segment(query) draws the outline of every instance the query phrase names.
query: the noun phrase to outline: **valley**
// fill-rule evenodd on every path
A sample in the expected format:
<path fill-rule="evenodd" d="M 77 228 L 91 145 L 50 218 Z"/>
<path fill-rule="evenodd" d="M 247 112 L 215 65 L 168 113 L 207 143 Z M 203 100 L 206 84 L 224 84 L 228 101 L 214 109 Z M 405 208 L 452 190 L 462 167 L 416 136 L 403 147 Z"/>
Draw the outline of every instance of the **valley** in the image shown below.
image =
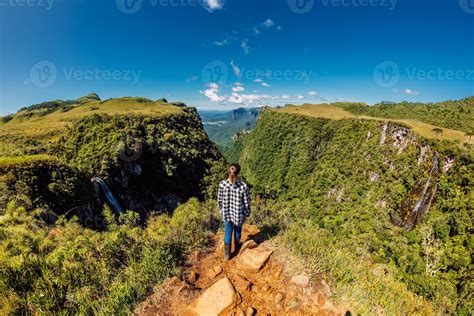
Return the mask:
<path fill-rule="evenodd" d="M 227 276 L 240 297 L 225 312 L 236 313 L 253 308 L 253 313 L 343 314 L 347 311 L 357 314 L 468 314 L 472 308 L 472 220 L 474 201 L 474 164 L 471 134 L 474 98 L 434 104 L 404 104 L 368 106 L 360 103 L 311 104 L 241 109 L 220 112 L 198 110 L 178 102 L 131 97 L 102 100 L 95 93 L 74 100 L 46 102 L 21 109 L 18 113 L 1 118 L 0 127 L 0 314 L 34 313 L 146 313 L 147 309 L 159 314 L 159 307 L 172 301 L 174 310 L 183 310 L 216 282 Z M 234 264 L 241 259 L 222 264 L 220 244 L 222 231 L 215 200 L 217 183 L 226 176 L 226 163 L 238 160 L 242 166 L 242 175 L 251 187 L 253 202 L 247 230 L 259 231 L 256 242 L 276 251 L 262 272 L 270 288 L 265 290 L 258 277 L 247 275 L 255 290 L 241 289 Z M 286 292 L 282 283 L 303 273 L 313 285 L 325 282 L 327 289 L 315 288 L 316 295 L 306 295 L 307 290 L 297 288 L 295 293 Z M 190 285 L 189 272 L 207 275 L 211 265 L 221 265 L 223 272 Z M 284 296 L 278 309 L 266 308 L 279 292 Z M 285 278 L 269 278 L 279 266 L 285 267 Z M 158 296 L 165 289 L 173 290 L 171 296 Z M 419 113 L 436 113 L 436 119 Z"/>

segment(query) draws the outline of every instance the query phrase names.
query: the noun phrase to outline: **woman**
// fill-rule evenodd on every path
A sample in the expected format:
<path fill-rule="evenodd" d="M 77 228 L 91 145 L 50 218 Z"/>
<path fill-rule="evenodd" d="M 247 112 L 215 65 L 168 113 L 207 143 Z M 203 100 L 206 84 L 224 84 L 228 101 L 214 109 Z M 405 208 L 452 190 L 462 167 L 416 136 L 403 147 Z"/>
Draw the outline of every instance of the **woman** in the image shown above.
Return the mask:
<path fill-rule="evenodd" d="M 224 224 L 224 236 L 225 256 L 226 260 L 229 260 L 231 256 L 232 233 L 234 236 L 234 248 L 237 252 L 240 247 L 240 242 L 242 226 L 246 219 L 250 214 L 250 193 L 247 185 L 238 178 L 240 171 L 240 165 L 234 163 L 229 166 L 229 175 L 228 179 L 221 181 L 218 190 L 218 205 Z"/>

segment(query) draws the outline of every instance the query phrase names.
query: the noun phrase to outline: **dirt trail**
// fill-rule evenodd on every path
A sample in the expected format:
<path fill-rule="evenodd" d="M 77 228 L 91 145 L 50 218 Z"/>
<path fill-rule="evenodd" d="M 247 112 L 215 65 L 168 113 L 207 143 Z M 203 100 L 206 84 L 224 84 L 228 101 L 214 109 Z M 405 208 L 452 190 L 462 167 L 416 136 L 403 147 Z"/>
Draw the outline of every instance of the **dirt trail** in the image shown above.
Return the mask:
<path fill-rule="evenodd" d="M 223 250 L 223 238 L 222 233 L 213 237 L 213 246 L 206 252 L 194 252 L 188 259 L 188 267 L 185 272 L 183 281 L 176 277 L 165 280 L 135 311 L 135 315 L 234 315 L 238 316 L 261 315 L 344 315 L 346 310 L 334 307 L 330 300 L 331 290 L 324 280 L 310 280 L 306 275 L 288 275 L 284 263 L 273 255 L 272 247 L 268 241 L 263 241 L 260 232 L 256 226 L 250 225 L 244 225 L 242 237 L 243 245 L 241 251 L 228 261 L 224 261 Z"/>

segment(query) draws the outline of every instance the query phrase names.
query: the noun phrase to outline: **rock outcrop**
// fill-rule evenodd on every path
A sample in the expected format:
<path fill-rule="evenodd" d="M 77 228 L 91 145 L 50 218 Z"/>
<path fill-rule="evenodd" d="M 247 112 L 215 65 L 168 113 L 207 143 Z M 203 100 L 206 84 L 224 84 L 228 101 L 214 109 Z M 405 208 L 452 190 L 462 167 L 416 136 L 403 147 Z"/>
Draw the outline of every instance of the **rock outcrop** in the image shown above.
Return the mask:
<path fill-rule="evenodd" d="M 246 248 L 229 261 L 225 261 L 223 255 L 223 249 L 219 246 L 222 242 L 222 234 L 214 237 L 215 248 L 209 252 L 194 252 L 189 259 L 190 268 L 186 274 L 186 281 L 181 281 L 175 277 L 167 280 L 142 305 L 135 313 L 139 315 L 181 315 L 185 316 L 218 315 L 244 316 L 255 315 L 344 315 L 347 310 L 335 307 L 331 300 L 331 291 L 329 285 L 323 280 L 312 280 L 309 276 L 302 274 L 289 275 L 285 268 L 287 264 L 285 259 L 275 257 L 271 243 L 265 242 L 257 244 L 258 229 L 251 225 L 244 225 L 243 238 Z"/>
<path fill-rule="evenodd" d="M 183 316 L 208 316 L 219 315 L 230 308 L 238 302 L 238 296 L 232 284 L 228 278 L 224 277 L 215 283 L 210 287 L 190 306 L 184 311 Z"/>

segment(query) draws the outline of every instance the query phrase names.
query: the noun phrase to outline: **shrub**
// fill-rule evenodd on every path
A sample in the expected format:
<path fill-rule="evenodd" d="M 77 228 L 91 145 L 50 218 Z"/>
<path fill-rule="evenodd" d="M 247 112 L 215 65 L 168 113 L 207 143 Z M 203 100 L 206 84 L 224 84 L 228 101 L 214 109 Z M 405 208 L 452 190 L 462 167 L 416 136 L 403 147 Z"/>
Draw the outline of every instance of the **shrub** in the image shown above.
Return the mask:
<path fill-rule="evenodd" d="M 9 204 L 6 214 L 0 217 L 0 313 L 41 314 L 55 314 L 60 313 L 77 314 L 113 314 L 131 312 L 135 304 L 144 298 L 152 287 L 165 278 L 174 275 L 179 275 L 187 254 L 191 248 L 204 246 L 208 236 L 215 229 L 216 217 L 211 205 L 200 203 L 194 198 L 179 207 L 173 216 L 164 215 L 150 218 L 148 226 L 144 228 L 137 226 L 137 214 L 129 211 L 116 220 L 109 210 L 104 211 L 108 224 L 106 231 L 98 232 L 82 227 L 73 220 L 67 221 L 63 218 L 58 221 L 56 226 L 49 228 L 41 221 L 34 218 L 33 214 L 41 211 L 29 212 L 13 203 Z"/>

